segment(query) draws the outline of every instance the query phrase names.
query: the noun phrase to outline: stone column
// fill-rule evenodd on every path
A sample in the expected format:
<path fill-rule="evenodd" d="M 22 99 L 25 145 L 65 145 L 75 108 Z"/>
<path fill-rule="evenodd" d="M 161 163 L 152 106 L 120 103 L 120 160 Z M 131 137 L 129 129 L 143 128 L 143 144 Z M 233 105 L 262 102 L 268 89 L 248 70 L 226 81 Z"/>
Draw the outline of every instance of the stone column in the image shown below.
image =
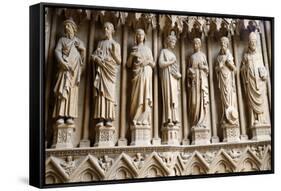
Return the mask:
<path fill-rule="evenodd" d="M 88 55 L 85 66 L 85 74 L 86 78 L 85 83 L 86 89 L 85 87 L 84 104 L 84 109 L 83 114 L 84 112 L 83 124 L 83 128 L 82 135 L 83 133 L 82 140 L 81 139 L 80 142 L 79 147 L 88 147 L 90 146 L 89 133 L 89 127 L 90 121 L 89 123 L 90 117 L 89 118 L 90 110 L 90 100 L 89 102 L 90 96 L 90 92 L 91 88 L 88 87 L 92 86 L 91 84 L 90 78 L 91 70 L 91 60 L 90 60 L 92 52 L 93 52 L 94 43 L 95 27 L 95 22 L 96 21 L 92 20 L 89 23 L 89 33 L 88 35 L 89 41 L 87 49 Z"/>
<path fill-rule="evenodd" d="M 52 146 L 50 147 L 54 148 L 56 144 L 56 136 L 57 138 L 56 126 L 52 124 L 52 120 L 49 121 L 48 118 L 51 112 L 49 110 L 49 104 L 50 98 L 53 92 L 53 91 L 49 90 L 51 89 L 51 83 L 53 68 L 55 65 L 55 63 L 53 61 L 54 54 L 54 50 L 56 45 L 56 39 L 55 41 L 57 29 L 57 16 L 54 11 L 54 13 L 52 15 L 52 20 L 50 30 L 50 40 L 48 49 L 48 53 L 47 58 L 48 56 L 47 62 L 45 68 L 46 72 L 46 76 L 45 79 L 47 83 L 46 82 L 45 97 L 45 122 L 45 129 L 47 133 L 45 135 L 50 131 L 52 130 L 47 128 L 52 127 L 53 135 Z"/>
<path fill-rule="evenodd" d="M 190 141 L 188 137 L 189 131 L 188 119 L 187 102 L 187 96 L 186 77 L 186 60 L 185 49 L 185 45 L 184 38 L 185 34 L 182 33 L 180 37 L 180 62 L 182 78 L 181 79 L 181 91 L 182 109 L 182 123 L 183 137 L 182 144 L 185 145 L 189 145 L 190 143 Z"/>
<path fill-rule="evenodd" d="M 152 144 L 155 145 L 159 145 L 161 144 L 161 140 L 159 137 L 159 120 L 158 109 L 159 111 L 158 104 L 159 97 L 158 94 L 158 66 L 157 62 L 158 58 L 158 32 L 157 28 L 154 28 L 152 32 L 152 49 L 153 47 L 152 51 L 154 59 L 156 64 L 154 68 L 153 75 L 153 135 Z"/>
<path fill-rule="evenodd" d="M 267 51 L 269 63 L 269 68 L 270 70 L 268 71 L 271 71 L 271 45 L 272 41 L 271 43 L 272 38 L 271 23 L 270 21 L 264 21 L 264 32 L 266 33 L 264 33 L 266 37 Z"/>
<path fill-rule="evenodd" d="M 268 72 L 267 89 L 268 99 L 269 105 L 269 109 L 271 109 L 271 79 L 269 65 L 268 60 L 268 56 L 266 41 L 265 33 L 263 24 L 262 22 L 260 37 L 261 41 L 259 42 L 261 42 L 261 46 L 263 58 L 264 63 L 265 67 L 266 68 Z"/>
<path fill-rule="evenodd" d="M 126 65 L 127 59 L 127 52 L 128 46 L 127 48 L 128 38 L 128 28 L 126 24 L 124 26 L 123 24 L 122 43 L 122 56 L 121 73 L 121 77 L 120 104 L 120 136 L 118 140 L 118 146 L 126 146 L 127 144 L 127 140 L 125 136 L 126 134 L 126 111 L 127 85 L 127 69 Z"/>
<path fill-rule="evenodd" d="M 237 42 L 239 42 L 239 36 L 234 35 L 232 36 L 233 54 L 234 58 L 234 62 L 236 66 L 236 85 L 237 93 L 238 107 L 239 117 L 241 132 L 240 139 L 243 141 L 248 140 L 248 136 L 246 130 L 246 121 L 244 107 L 244 103 L 242 99 L 242 91 L 241 86 L 242 82 L 240 80 L 240 72 L 241 64 L 242 63 L 238 62 L 238 50 Z"/>
<path fill-rule="evenodd" d="M 211 37 L 207 36 L 209 37 L 206 37 L 207 53 L 207 58 L 209 66 L 209 85 L 210 99 L 211 117 L 212 134 L 211 141 L 213 143 L 217 143 L 219 142 L 219 138 L 217 134 L 217 112 L 215 100 L 214 85 L 214 83 L 213 78 L 214 80 L 213 73 L 214 68 L 213 65 L 214 65 L 212 57 L 212 51 L 210 46 L 211 42 Z"/>

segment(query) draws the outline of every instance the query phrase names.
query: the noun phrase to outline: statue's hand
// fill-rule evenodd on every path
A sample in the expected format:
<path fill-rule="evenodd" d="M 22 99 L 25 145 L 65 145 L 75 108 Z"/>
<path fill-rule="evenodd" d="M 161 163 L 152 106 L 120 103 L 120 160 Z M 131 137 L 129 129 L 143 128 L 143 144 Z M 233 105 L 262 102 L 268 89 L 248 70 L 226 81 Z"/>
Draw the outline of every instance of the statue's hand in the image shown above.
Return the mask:
<path fill-rule="evenodd" d="M 61 62 L 61 66 L 63 70 L 69 71 L 70 69 L 67 63 L 68 62 L 62 61 Z"/>

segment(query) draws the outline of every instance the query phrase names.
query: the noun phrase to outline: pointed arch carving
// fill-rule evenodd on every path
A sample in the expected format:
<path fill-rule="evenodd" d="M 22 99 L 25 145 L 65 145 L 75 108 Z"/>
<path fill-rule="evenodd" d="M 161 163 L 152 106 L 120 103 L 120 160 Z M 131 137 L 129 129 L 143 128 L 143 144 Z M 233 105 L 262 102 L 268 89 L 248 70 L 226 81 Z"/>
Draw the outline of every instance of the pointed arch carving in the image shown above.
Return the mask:
<path fill-rule="evenodd" d="M 139 176 L 140 178 L 157 177 L 164 176 L 168 176 L 170 175 L 170 171 L 165 165 L 162 161 L 162 160 L 155 151 L 152 154 L 145 159 L 143 167 L 140 170 Z"/>
<path fill-rule="evenodd" d="M 90 155 L 89 155 L 87 156 L 86 156 L 71 176 L 71 180 L 76 181 L 80 181 L 84 182 L 85 181 L 92 181 L 103 180 L 104 178 L 104 172 L 102 168 L 100 167 L 98 162 L 96 158 Z"/>
<path fill-rule="evenodd" d="M 209 170 L 209 166 L 208 163 L 207 163 L 199 152 L 195 151 L 187 163 L 184 174 L 187 175 L 207 174 Z"/>
<path fill-rule="evenodd" d="M 223 150 L 221 149 L 218 153 L 215 158 L 212 162 L 210 166 L 210 173 L 225 173 L 234 172 L 236 168 L 236 165 L 232 158 Z"/>
<path fill-rule="evenodd" d="M 115 179 L 129 179 L 136 178 L 138 175 L 138 171 L 132 162 L 132 158 L 124 153 L 122 153 L 115 161 L 112 166 L 107 172 L 105 178 L 106 179 L 112 180 Z"/>

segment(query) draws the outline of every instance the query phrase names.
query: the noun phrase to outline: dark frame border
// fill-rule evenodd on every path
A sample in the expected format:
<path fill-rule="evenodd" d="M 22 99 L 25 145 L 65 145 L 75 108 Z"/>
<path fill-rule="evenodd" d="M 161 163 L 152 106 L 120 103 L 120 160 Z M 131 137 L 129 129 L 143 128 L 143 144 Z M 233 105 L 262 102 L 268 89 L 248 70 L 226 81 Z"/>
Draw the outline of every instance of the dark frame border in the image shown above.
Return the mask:
<path fill-rule="evenodd" d="M 274 17 L 239 15 L 208 13 L 203 13 L 165 10 L 145 9 L 134 8 L 110 7 L 88 5 L 84 5 L 53 3 L 41 3 L 30 6 L 29 13 L 29 18 L 30 24 L 29 29 L 30 34 L 29 35 L 30 51 L 29 55 L 30 63 L 29 69 L 30 73 L 29 81 L 30 89 L 29 103 L 30 101 L 29 125 L 29 184 L 36 187 L 43 188 L 68 187 L 75 186 L 101 185 L 108 184 L 114 184 L 142 182 L 178 180 L 200 178 L 225 177 L 236 176 L 252 175 L 273 174 L 275 169 L 274 150 L 275 152 L 274 141 L 275 136 L 274 131 L 275 126 L 274 115 L 274 65 L 275 61 L 274 54 L 274 32 L 275 28 L 274 23 Z M 95 10 L 119 11 L 132 12 L 137 12 L 163 14 L 165 14 L 199 16 L 226 18 L 234 18 L 270 21 L 271 27 L 271 69 L 270 73 L 271 77 L 271 116 L 271 145 L 272 149 L 271 156 L 271 170 L 263 171 L 246 172 L 224 173 L 217 174 L 195 175 L 151 178 L 132 179 L 118 180 L 108 180 L 92 182 L 60 183 L 62 184 L 45 184 L 45 136 L 44 117 L 45 109 L 44 100 L 45 92 L 44 71 L 45 59 L 43 59 L 45 50 L 45 22 L 44 11 L 45 7 L 58 8 L 86 9 Z"/>

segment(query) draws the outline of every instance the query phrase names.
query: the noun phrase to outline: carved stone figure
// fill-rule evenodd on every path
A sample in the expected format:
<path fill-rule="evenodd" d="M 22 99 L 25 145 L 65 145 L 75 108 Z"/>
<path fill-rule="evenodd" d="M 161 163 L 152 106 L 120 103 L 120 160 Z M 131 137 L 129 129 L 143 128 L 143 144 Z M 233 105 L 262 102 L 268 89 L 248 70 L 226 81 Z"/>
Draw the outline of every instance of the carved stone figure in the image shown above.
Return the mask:
<path fill-rule="evenodd" d="M 106 22 L 104 25 L 105 39 L 99 42 L 97 48 L 92 56 L 92 59 L 96 65 L 96 74 L 94 82 L 94 104 L 95 102 L 94 111 L 94 119 L 98 119 L 99 121 L 96 126 L 112 126 L 112 122 L 115 118 L 115 107 L 116 103 L 115 98 L 115 91 L 117 72 L 117 67 L 121 62 L 121 55 L 120 46 L 112 37 L 114 31 L 114 27 L 112 23 Z"/>
<path fill-rule="evenodd" d="M 74 161 L 72 156 L 67 156 L 65 161 L 61 162 L 60 165 L 64 168 L 65 172 L 69 175 L 73 174 L 72 173 L 75 169 L 76 168 L 75 161 Z"/>
<path fill-rule="evenodd" d="M 269 124 L 267 120 L 265 115 L 266 107 L 266 103 L 265 101 L 266 97 L 265 95 L 266 91 L 265 91 L 267 76 L 267 71 L 263 64 L 262 55 L 258 52 L 257 45 L 257 37 L 255 33 L 251 32 L 249 36 L 249 41 L 248 48 L 247 52 L 244 53 L 241 66 L 241 71 L 242 77 L 244 84 L 247 101 L 250 115 L 250 124 L 252 128 L 253 132 L 253 138 L 258 140 L 260 136 L 261 139 L 270 139 L 270 133 Z"/>
<path fill-rule="evenodd" d="M 209 139 L 209 130 L 206 125 L 206 117 L 209 105 L 208 77 L 208 72 L 209 72 L 207 60 L 205 54 L 201 50 L 201 40 L 198 38 L 194 38 L 193 43 L 194 52 L 191 56 L 189 61 L 189 65 L 187 73 L 188 80 L 189 96 L 189 103 L 190 121 L 192 126 L 193 132 L 193 141 L 196 141 L 196 137 L 203 140 L 198 142 L 198 144 L 205 143 L 205 141 Z"/>
<path fill-rule="evenodd" d="M 251 121 L 251 125 L 265 124 L 266 122 L 264 115 L 265 106 L 264 99 L 264 85 L 267 79 L 267 71 L 263 64 L 262 57 L 257 51 L 257 39 L 256 34 L 252 32 L 249 36 L 249 44 L 248 51 L 243 55 L 241 71 L 243 80 L 245 86 L 246 94 L 250 110 Z"/>
<path fill-rule="evenodd" d="M 96 66 L 96 74 L 94 82 L 94 119 L 98 120 L 96 127 L 96 146 L 114 146 L 114 135 L 115 129 L 112 125 L 112 123 L 115 118 L 115 108 L 116 104 L 115 97 L 115 92 L 117 72 L 118 66 L 121 62 L 121 55 L 120 46 L 112 37 L 114 31 L 114 27 L 112 23 L 106 22 L 104 26 L 105 39 L 99 42 L 97 48 L 92 56 L 92 60 Z"/>
<path fill-rule="evenodd" d="M 78 100 L 79 86 L 81 71 L 83 64 L 85 56 L 85 47 L 82 41 L 76 36 L 77 30 L 77 26 L 72 19 L 68 19 L 64 21 L 64 28 L 65 36 L 60 38 L 56 46 L 55 50 L 55 54 L 59 67 L 58 75 L 55 86 L 54 90 L 56 98 L 55 106 L 54 108 L 53 117 L 57 119 L 57 124 L 62 124 L 66 121 L 67 124 L 74 124 L 74 118 L 78 118 Z"/>
<path fill-rule="evenodd" d="M 173 50 L 175 46 L 177 40 L 175 35 L 169 35 L 166 40 L 167 48 L 161 50 L 159 58 L 159 66 L 161 69 L 160 75 L 161 79 L 161 83 L 163 102 L 163 123 L 166 125 L 175 125 L 179 123 L 179 111 L 178 109 L 179 105 L 179 101 L 178 99 L 180 86 L 179 85 L 179 80 L 181 77 L 181 75 L 179 71 L 179 65 L 177 62 L 176 56 Z"/>
<path fill-rule="evenodd" d="M 132 50 L 129 56 L 128 60 L 127 65 L 132 71 L 132 83 L 131 102 L 130 115 L 131 123 L 133 127 L 140 126 L 147 128 L 151 128 L 152 108 L 152 74 L 153 70 L 152 69 L 155 65 L 152 54 L 151 49 L 147 47 L 144 43 L 145 43 L 145 33 L 143 29 L 136 29 L 135 40 L 136 45 L 132 47 Z M 151 135 L 147 135 L 146 141 Z"/>
<path fill-rule="evenodd" d="M 179 96 L 180 84 L 179 80 L 181 76 L 179 69 L 179 65 L 177 62 L 176 56 L 173 50 L 176 44 L 176 37 L 174 33 L 173 33 L 166 38 L 166 44 L 167 48 L 162 49 L 160 53 L 159 60 L 160 73 L 161 81 L 163 112 L 163 143 L 170 144 L 174 143 L 179 144 L 179 140 L 178 131 L 180 123 L 179 114 Z M 170 136 L 170 134 L 174 135 L 176 136 Z M 173 140 L 169 139 L 173 138 Z"/>
<path fill-rule="evenodd" d="M 218 86 L 220 91 L 222 107 L 221 125 L 223 129 L 224 133 L 224 141 L 239 141 L 239 137 L 238 120 L 238 114 L 237 110 L 236 97 L 235 74 L 236 68 L 233 61 L 233 57 L 229 49 L 229 41 L 227 37 L 222 37 L 220 41 L 221 45 L 220 51 L 217 57 L 216 68 L 218 82 Z"/>
<path fill-rule="evenodd" d="M 238 117 L 236 104 L 235 99 L 235 80 L 234 73 L 236 70 L 233 60 L 233 57 L 228 47 L 229 45 L 229 41 L 227 37 L 222 37 L 221 40 L 221 49 L 217 57 L 217 64 L 216 69 L 218 81 L 218 86 L 220 90 L 223 112 L 222 116 L 221 123 L 236 124 L 237 122 Z"/>
<path fill-rule="evenodd" d="M 187 73 L 188 77 L 189 97 L 190 113 L 190 117 L 192 126 L 201 127 L 206 127 L 206 115 L 208 107 L 209 102 L 208 81 L 208 73 L 209 71 L 207 61 L 205 54 L 201 52 L 201 41 L 199 38 L 195 38 L 193 42 L 194 48 L 194 52 L 191 56 L 190 58 L 189 65 Z"/>

